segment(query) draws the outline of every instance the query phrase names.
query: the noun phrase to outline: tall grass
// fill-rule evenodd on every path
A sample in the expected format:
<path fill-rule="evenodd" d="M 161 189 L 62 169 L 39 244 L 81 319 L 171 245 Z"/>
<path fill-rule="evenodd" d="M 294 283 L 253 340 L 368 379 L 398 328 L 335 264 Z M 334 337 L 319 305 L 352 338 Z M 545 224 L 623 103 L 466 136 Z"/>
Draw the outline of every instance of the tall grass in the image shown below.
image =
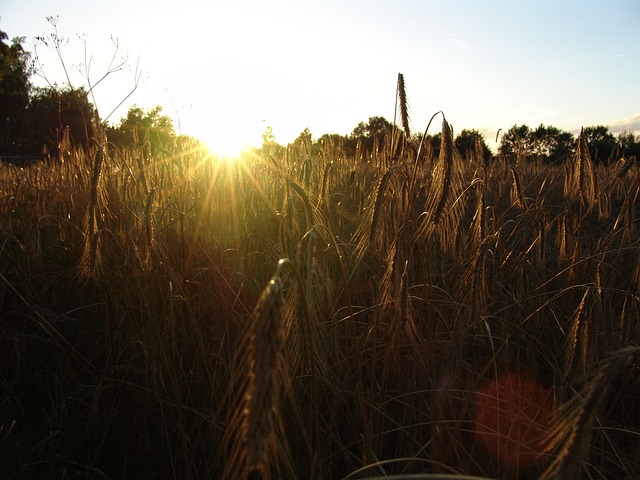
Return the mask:
<path fill-rule="evenodd" d="M 276 158 L 254 151 L 233 164 L 218 161 L 192 144 L 150 158 L 142 149 L 74 151 L 48 163 L 0 166 L 0 248 L 1 360 L 0 477 L 5 478 L 332 478 L 463 476 L 514 478 L 555 477 L 632 478 L 640 476 L 640 428 L 637 365 L 640 271 L 638 232 L 639 171 L 637 164 L 594 165 L 580 137 L 575 157 L 565 166 L 540 164 L 519 154 L 517 159 L 485 159 L 479 153 L 463 160 L 453 145 L 451 125 L 443 118 L 439 154 L 428 148 L 391 150 L 383 148 L 349 157 L 336 145 L 291 144 Z M 505 405 L 503 395 L 520 399 L 490 438 L 483 429 L 494 405 Z M 536 396 L 509 390 L 533 385 L 535 392 L 549 392 L 554 408 L 534 404 Z M 538 435 L 500 427 L 509 418 L 521 418 Z M 508 458 L 499 452 L 499 443 L 524 447 Z M 530 417 L 538 409 L 556 416 L 543 422 Z M 399 78 L 397 94 L 401 104 L 407 104 Z M 504 387 L 500 379 L 520 379 Z"/>

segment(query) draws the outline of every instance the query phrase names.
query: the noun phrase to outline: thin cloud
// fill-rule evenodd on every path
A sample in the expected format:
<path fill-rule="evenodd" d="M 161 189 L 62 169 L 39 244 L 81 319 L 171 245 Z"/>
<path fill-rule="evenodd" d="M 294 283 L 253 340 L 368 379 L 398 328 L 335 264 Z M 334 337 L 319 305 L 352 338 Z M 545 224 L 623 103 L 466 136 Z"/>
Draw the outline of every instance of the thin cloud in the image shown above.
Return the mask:
<path fill-rule="evenodd" d="M 640 133 L 640 113 L 630 118 L 623 119 L 619 120 L 609 123 L 609 128 L 612 133 L 619 133 L 624 131 L 631 132 Z"/>
<path fill-rule="evenodd" d="M 616 59 L 623 58 L 627 58 L 631 56 L 630 54 L 626 53 L 615 53 L 612 58 Z"/>
<path fill-rule="evenodd" d="M 471 52 L 473 51 L 472 48 L 467 45 L 463 40 L 456 38 L 448 38 L 449 43 L 450 43 L 458 48 L 466 51 Z"/>
<path fill-rule="evenodd" d="M 517 115 L 525 118 L 524 123 L 542 122 L 547 121 L 557 115 L 557 112 L 548 108 L 543 105 L 535 104 L 521 104 L 516 107 L 516 111 Z"/>

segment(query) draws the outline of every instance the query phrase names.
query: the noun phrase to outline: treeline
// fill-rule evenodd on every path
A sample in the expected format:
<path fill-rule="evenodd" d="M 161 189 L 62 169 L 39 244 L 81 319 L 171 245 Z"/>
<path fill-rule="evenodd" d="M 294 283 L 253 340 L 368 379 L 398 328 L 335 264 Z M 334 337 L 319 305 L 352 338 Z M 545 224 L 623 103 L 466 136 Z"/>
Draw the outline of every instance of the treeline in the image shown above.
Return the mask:
<path fill-rule="evenodd" d="M 61 148 L 72 147 L 90 148 L 98 136 L 98 130 L 104 131 L 113 147 L 119 148 L 149 146 L 152 154 L 163 149 L 169 149 L 182 140 L 175 132 L 171 118 L 162 114 L 162 107 L 155 107 L 147 111 L 135 106 L 131 107 L 127 115 L 116 125 L 110 125 L 101 119 L 95 106 L 90 100 L 90 93 L 83 87 L 76 88 L 68 84 L 64 86 L 49 83 L 47 87 L 35 87 L 31 80 L 37 70 L 30 53 L 23 48 L 24 38 L 13 38 L 9 44 L 7 34 L 0 30 L 0 154 L 12 156 L 40 154 L 53 157 L 58 156 Z"/>
<path fill-rule="evenodd" d="M 88 100 L 87 92 L 83 88 L 61 87 L 54 84 L 47 87 L 35 87 L 30 80 L 36 70 L 35 64 L 31 60 L 31 54 L 22 47 L 25 38 L 14 38 L 10 43 L 6 42 L 8 35 L 0 30 L 0 153 L 16 155 L 23 154 L 49 153 L 56 155 L 58 147 L 65 142 L 77 146 L 87 146 L 95 138 L 96 114 L 95 108 Z"/>
<path fill-rule="evenodd" d="M 573 134 L 555 127 L 542 124 L 535 128 L 524 125 L 515 125 L 505 132 L 498 132 L 499 139 L 497 152 L 492 152 L 482 134 L 477 129 L 464 129 L 455 136 L 454 143 L 463 158 L 480 157 L 486 160 L 496 156 L 507 158 L 519 158 L 531 160 L 540 160 L 546 163 L 560 162 L 575 152 L 577 137 Z M 424 135 L 416 132 L 407 138 L 403 131 L 382 117 L 370 117 L 368 121 L 359 123 L 349 135 L 325 134 L 313 141 L 311 132 L 306 128 L 294 142 L 309 142 L 318 150 L 329 145 L 337 146 L 348 155 L 356 155 L 358 151 L 366 153 L 374 149 L 388 149 L 390 142 L 416 150 L 422 144 L 422 149 L 431 149 L 436 155 L 440 147 L 440 133 Z M 607 162 L 630 156 L 640 157 L 640 136 L 630 132 L 623 132 L 614 137 L 607 126 L 587 126 L 582 129 L 582 134 L 588 145 L 592 159 L 596 162 Z"/>
<path fill-rule="evenodd" d="M 147 147 L 150 154 L 166 151 L 186 142 L 192 144 L 194 139 L 177 135 L 170 117 L 162 114 L 162 107 L 158 106 L 145 110 L 137 106 L 131 107 L 126 116 L 113 126 L 101 121 L 95 107 L 89 100 L 89 93 L 84 88 L 60 87 L 53 85 L 43 88 L 35 88 L 30 81 L 36 68 L 22 45 L 24 38 L 15 38 L 8 44 L 6 32 L 0 31 L 0 153 L 5 155 L 38 154 L 57 156 L 62 145 L 89 148 L 96 137 L 96 129 L 103 129 L 112 148 Z M 535 128 L 524 125 L 515 125 L 500 135 L 497 152 L 491 152 L 481 132 L 474 129 L 463 130 L 455 136 L 455 145 L 465 159 L 472 155 L 487 160 L 494 156 L 540 160 L 549 163 L 560 162 L 575 151 L 576 138 L 572 133 L 542 124 Z M 356 126 L 350 134 L 324 134 L 314 139 L 309 129 L 305 129 L 294 142 L 307 144 L 310 152 L 331 146 L 348 157 L 364 158 L 374 150 L 385 150 L 393 157 L 398 157 L 406 149 L 430 148 L 437 153 L 440 143 L 440 133 L 423 136 L 419 133 L 408 135 L 383 117 L 374 116 Z M 621 132 L 616 138 L 606 126 L 589 126 L 582 130 L 594 162 L 608 162 L 624 156 L 640 156 L 640 136 L 630 132 Z M 275 140 L 269 127 L 263 136 L 262 152 L 273 154 L 283 149 Z"/>

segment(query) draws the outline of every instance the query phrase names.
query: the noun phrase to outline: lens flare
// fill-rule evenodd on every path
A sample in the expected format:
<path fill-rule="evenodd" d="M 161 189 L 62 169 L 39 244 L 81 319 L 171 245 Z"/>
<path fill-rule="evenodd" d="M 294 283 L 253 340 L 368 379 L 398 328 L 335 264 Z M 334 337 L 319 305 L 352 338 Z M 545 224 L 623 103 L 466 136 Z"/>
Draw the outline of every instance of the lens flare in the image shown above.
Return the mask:
<path fill-rule="evenodd" d="M 556 412 L 556 408 L 552 392 L 536 381 L 518 374 L 508 373 L 489 383 L 476 392 L 475 403 L 474 434 L 499 461 L 506 465 L 528 468 L 539 464 L 546 459 L 545 453 Z"/>

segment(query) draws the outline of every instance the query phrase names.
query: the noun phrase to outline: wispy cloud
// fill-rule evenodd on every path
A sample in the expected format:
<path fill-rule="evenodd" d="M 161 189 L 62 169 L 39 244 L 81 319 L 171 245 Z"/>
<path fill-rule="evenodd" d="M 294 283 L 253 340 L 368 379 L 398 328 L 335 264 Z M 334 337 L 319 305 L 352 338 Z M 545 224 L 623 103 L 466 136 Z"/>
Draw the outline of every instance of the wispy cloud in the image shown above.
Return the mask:
<path fill-rule="evenodd" d="M 592 54 L 584 54 L 574 59 L 573 64 L 573 68 L 578 69 L 583 68 L 588 66 L 592 66 L 598 62 L 601 62 L 605 57 L 600 54 L 596 54 L 590 53 Z"/>
<path fill-rule="evenodd" d="M 640 133 L 640 112 L 632 117 L 615 121 L 609 123 L 609 128 L 611 132 L 615 134 L 625 131 Z"/>
<path fill-rule="evenodd" d="M 457 38 L 448 38 L 448 42 L 460 49 L 470 52 L 474 51 L 473 50 L 469 45 L 462 40 Z"/>
<path fill-rule="evenodd" d="M 522 116 L 525 122 L 541 122 L 548 121 L 552 118 L 556 116 L 557 112 L 543 105 L 535 104 L 521 104 L 516 107 L 517 116 Z"/>
<path fill-rule="evenodd" d="M 616 53 L 614 54 L 613 54 L 612 58 L 616 59 L 623 58 L 627 58 L 631 56 L 630 54 L 626 53 Z"/>

